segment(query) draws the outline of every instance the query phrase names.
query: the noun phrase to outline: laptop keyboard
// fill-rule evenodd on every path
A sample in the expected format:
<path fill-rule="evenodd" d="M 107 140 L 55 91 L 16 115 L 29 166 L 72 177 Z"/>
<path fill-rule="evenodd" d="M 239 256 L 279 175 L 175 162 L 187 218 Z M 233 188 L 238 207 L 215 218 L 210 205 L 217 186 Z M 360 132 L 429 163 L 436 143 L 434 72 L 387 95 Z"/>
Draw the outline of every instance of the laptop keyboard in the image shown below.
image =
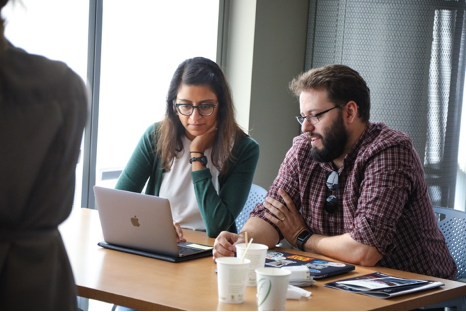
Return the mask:
<path fill-rule="evenodd" d="M 184 246 L 180 246 L 179 244 L 179 255 L 182 256 L 183 256 L 195 253 L 203 250 L 201 249 L 192 247 Z"/>

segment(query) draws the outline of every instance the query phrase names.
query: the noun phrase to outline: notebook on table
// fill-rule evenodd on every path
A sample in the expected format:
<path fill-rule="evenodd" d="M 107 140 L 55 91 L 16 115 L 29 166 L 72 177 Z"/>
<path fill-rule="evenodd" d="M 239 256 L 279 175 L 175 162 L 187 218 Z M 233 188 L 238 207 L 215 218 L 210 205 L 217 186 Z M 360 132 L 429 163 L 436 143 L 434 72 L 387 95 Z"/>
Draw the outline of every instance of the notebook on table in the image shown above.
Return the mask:
<path fill-rule="evenodd" d="M 319 279 L 346 273 L 355 269 L 354 265 L 334 261 L 330 261 L 312 257 L 274 250 L 269 250 L 266 255 L 266 262 L 264 266 L 285 268 L 289 266 L 297 266 L 304 265 L 308 267 L 311 276 L 315 279 Z"/>
<path fill-rule="evenodd" d="M 179 262 L 213 255 L 211 246 L 189 242 L 177 242 L 177 235 L 174 227 L 169 200 L 161 197 L 95 186 L 94 191 L 97 204 L 104 240 L 98 243 L 99 246 L 111 249 L 172 262 Z"/>

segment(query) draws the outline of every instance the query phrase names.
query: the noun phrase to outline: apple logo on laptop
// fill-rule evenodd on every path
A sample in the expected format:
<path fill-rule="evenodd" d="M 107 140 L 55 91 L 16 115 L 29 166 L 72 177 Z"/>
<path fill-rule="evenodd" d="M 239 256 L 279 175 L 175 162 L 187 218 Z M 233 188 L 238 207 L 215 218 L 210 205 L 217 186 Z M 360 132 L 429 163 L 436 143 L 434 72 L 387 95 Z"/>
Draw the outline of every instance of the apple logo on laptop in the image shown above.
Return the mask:
<path fill-rule="evenodd" d="M 135 214 L 135 216 L 131 218 L 131 222 L 133 225 L 134 226 L 139 227 L 140 225 L 138 221 L 138 218 L 136 216 Z"/>

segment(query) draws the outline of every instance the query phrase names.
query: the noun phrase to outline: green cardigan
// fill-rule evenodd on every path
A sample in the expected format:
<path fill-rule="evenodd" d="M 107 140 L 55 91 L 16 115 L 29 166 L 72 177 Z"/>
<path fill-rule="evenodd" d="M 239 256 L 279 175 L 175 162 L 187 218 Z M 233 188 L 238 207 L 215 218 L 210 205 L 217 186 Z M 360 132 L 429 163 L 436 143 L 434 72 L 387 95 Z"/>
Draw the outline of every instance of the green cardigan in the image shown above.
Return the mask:
<path fill-rule="evenodd" d="M 200 212 L 205 224 L 207 235 L 215 238 L 221 231 L 226 230 L 233 232 L 237 232 L 235 220 L 245 205 L 253 179 L 259 156 L 259 144 L 250 137 L 243 136 L 233 148 L 233 153 L 236 160 L 229 163 L 228 172 L 224 175 L 219 175 L 218 180 L 220 188 L 218 195 L 212 183 L 212 176 L 208 167 L 191 173 L 193 184 Z M 142 136 L 127 165 L 120 176 L 115 188 L 135 192 L 141 192 L 148 181 L 145 193 L 158 196 L 163 176 L 164 170 L 160 168 L 160 162 L 155 152 L 155 132 L 158 127 L 157 123 L 150 126 Z"/>

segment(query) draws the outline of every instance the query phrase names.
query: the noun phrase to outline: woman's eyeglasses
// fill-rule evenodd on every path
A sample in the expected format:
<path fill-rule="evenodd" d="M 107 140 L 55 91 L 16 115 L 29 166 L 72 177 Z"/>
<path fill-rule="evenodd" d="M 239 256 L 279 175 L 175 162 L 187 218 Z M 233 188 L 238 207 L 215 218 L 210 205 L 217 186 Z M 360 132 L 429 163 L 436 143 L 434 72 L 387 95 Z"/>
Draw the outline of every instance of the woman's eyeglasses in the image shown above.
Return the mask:
<path fill-rule="evenodd" d="M 200 104 L 196 106 L 195 106 L 191 104 L 174 103 L 179 113 L 186 116 L 190 116 L 196 108 L 201 116 L 210 116 L 214 112 L 214 108 L 216 108 L 218 104 Z"/>
<path fill-rule="evenodd" d="M 330 213 L 334 213 L 338 207 L 338 201 L 337 197 L 332 192 L 337 191 L 338 187 L 338 174 L 335 170 L 327 174 L 327 179 L 326 184 L 328 188 L 332 193 L 326 200 L 324 204 L 324 208 L 326 212 Z"/>

